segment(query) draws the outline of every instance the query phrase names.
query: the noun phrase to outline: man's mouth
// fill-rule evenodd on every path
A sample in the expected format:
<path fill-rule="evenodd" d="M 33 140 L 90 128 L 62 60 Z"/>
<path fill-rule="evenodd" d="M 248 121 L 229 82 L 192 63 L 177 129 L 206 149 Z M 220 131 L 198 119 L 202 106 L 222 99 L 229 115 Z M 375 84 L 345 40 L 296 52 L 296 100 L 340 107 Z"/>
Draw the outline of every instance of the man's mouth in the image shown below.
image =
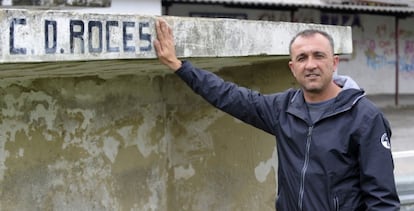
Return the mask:
<path fill-rule="evenodd" d="M 321 75 L 314 73 L 310 73 L 312 74 L 306 74 L 305 77 L 310 78 L 320 77 L 319 76 Z"/>

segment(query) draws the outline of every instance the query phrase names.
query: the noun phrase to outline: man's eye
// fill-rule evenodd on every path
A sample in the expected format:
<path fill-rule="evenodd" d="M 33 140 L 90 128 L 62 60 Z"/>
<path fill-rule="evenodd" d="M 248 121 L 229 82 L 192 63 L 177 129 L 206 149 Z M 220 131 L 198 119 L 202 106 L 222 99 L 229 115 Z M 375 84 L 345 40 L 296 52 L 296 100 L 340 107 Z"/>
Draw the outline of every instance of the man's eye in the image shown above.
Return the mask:
<path fill-rule="evenodd" d="M 298 56 L 297 61 L 300 62 L 304 61 L 305 58 L 303 57 L 299 57 Z"/>
<path fill-rule="evenodd" d="M 316 53 L 315 58 L 324 58 L 325 57 L 324 54 L 317 54 Z"/>

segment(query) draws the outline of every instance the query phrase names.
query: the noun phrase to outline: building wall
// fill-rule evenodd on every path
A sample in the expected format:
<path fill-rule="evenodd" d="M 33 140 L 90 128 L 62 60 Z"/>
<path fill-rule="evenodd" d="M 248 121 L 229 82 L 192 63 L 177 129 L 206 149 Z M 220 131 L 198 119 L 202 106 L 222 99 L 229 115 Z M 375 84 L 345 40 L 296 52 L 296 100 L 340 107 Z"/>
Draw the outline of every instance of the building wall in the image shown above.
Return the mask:
<path fill-rule="evenodd" d="M 400 40 L 399 43 L 400 62 L 399 71 L 399 80 L 400 88 L 401 92 L 408 93 L 412 93 L 414 89 L 413 90 L 414 72 L 414 30 L 412 26 L 413 20 L 414 22 L 414 17 L 410 17 L 408 18 L 402 19 L 398 22 L 400 23 L 398 32 Z"/>
<path fill-rule="evenodd" d="M 128 13 L 129 14 L 152 15 L 161 15 L 161 0 L 111 0 L 111 7 L 99 8 L 91 8 L 77 9 L 79 10 L 87 12 L 97 13 L 114 14 L 124 14 Z"/>
<path fill-rule="evenodd" d="M 0 81 L 0 210 L 194 210 L 273 210 L 276 188 L 276 153 L 274 137 L 245 124 L 214 108 L 192 92 L 178 77 L 172 74 L 158 75 L 142 75 L 123 75 L 104 78 L 95 76 L 48 78 Z M 267 93 L 296 85 L 287 67 L 287 60 L 280 60 L 223 69 L 216 73 L 228 80 Z M 275 71 L 274 66 L 284 67 Z"/>
<path fill-rule="evenodd" d="M 183 16 L 220 17 L 272 21 L 288 21 L 308 23 L 320 23 L 324 24 L 350 26 L 352 27 L 353 47 L 354 51 L 352 55 L 346 55 L 342 57 L 338 71 L 341 74 L 349 75 L 355 79 L 362 88 L 370 95 L 381 94 L 394 94 L 396 91 L 396 65 L 397 57 L 396 50 L 395 29 L 396 17 L 388 15 L 378 15 L 359 13 L 330 13 L 321 11 L 317 9 L 298 9 L 297 11 L 281 10 L 239 8 L 216 5 L 174 4 L 168 8 L 164 8 L 164 15 L 166 11 L 170 15 Z M 414 94 L 412 84 L 414 84 L 414 61 L 413 57 L 414 35 L 411 25 L 413 18 L 409 17 L 410 18 L 400 19 L 398 27 L 399 43 L 399 51 L 398 55 L 400 60 L 398 75 L 399 91 L 400 94 Z"/>
<path fill-rule="evenodd" d="M 120 14 L 130 13 L 144 15 L 161 15 L 161 0 L 0 0 L 0 7 L 15 8 L 21 8 L 44 9 L 46 8 L 51 9 L 56 9 L 60 10 L 64 9 L 82 11 L 90 13 Z"/>

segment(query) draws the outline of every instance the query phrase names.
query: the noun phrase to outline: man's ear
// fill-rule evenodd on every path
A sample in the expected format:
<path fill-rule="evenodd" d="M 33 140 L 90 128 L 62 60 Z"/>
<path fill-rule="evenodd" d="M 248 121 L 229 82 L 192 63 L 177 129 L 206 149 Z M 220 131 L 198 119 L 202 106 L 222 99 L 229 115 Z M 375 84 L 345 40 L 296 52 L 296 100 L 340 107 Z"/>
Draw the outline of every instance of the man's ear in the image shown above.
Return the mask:
<path fill-rule="evenodd" d="M 339 56 L 338 55 L 334 55 L 333 59 L 334 73 L 336 71 L 339 64 Z"/>
<path fill-rule="evenodd" d="M 290 60 L 288 64 L 289 66 L 289 68 L 294 77 L 296 77 L 295 74 L 295 72 L 293 68 L 293 62 Z"/>

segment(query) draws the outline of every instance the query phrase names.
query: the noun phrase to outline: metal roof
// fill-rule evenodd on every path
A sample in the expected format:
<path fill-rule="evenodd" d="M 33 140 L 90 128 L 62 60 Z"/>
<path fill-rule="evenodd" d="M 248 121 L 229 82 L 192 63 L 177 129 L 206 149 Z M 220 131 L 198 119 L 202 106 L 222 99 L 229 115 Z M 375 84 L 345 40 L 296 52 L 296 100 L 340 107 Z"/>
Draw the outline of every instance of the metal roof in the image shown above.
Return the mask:
<path fill-rule="evenodd" d="M 351 3 L 356 1 L 320 0 L 294 0 L 296 1 L 288 0 L 162 0 L 163 2 L 176 3 L 206 3 L 225 4 L 229 4 L 251 6 L 261 6 L 284 7 L 295 7 L 318 8 L 322 9 L 345 10 L 366 12 L 385 13 L 395 13 L 414 14 L 414 7 L 409 7 L 414 4 L 414 0 L 398 0 L 388 1 L 390 5 L 384 4 L 384 1 L 357 1 L 360 3 Z M 402 2 L 406 2 L 406 6 L 400 6 Z M 398 6 L 389 6 L 393 3 L 398 4 Z"/>

